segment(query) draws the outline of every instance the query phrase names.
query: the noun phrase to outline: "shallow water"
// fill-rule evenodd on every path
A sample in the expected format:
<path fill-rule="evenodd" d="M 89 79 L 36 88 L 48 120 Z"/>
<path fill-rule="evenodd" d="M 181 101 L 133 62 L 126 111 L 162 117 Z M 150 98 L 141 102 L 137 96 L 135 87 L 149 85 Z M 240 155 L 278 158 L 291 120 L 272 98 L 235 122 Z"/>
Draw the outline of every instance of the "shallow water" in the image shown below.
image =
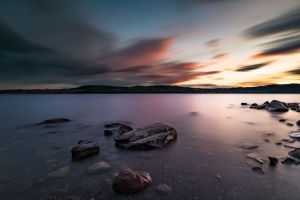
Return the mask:
<path fill-rule="evenodd" d="M 269 165 L 268 156 L 274 156 L 280 158 L 286 156 L 291 149 L 274 144 L 284 139 L 289 139 L 289 132 L 298 129 L 296 121 L 300 120 L 300 113 L 291 110 L 285 113 L 275 113 L 264 110 L 256 110 L 250 109 L 246 106 L 240 106 L 241 102 L 256 103 L 260 104 L 267 100 L 276 99 L 287 102 L 300 102 L 300 95 L 291 94 L 286 95 L 270 94 L 266 95 L 246 94 L 153 94 L 79 95 L 0 95 L 0 199 L 19 200 L 42 200 L 49 196 L 56 196 L 62 199 L 152 199 L 219 199 L 223 200 L 242 199 L 248 200 L 259 199 L 299 199 L 300 165 L 290 165 L 278 163 L 276 167 Z M 178 133 L 178 139 L 162 149 L 143 151 L 130 151 L 117 148 L 114 143 L 113 136 L 105 137 L 103 133 L 105 129 L 103 125 L 112 121 L 118 121 L 125 122 L 134 127 L 142 126 L 157 122 L 163 122 L 175 128 Z M 153 180 L 153 184 L 135 195 L 118 195 L 113 192 L 109 183 L 121 169 L 129 166 L 133 170 L 149 172 Z M 100 144 L 100 154 L 93 156 L 82 161 L 72 161 L 70 150 L 82 139 L 92 140 Z M 95 175 L 89 175 L 86 168 L 93 163 L 106 160 L 112 167 L 109 171 Z M 70 118 L 72 122 L 60 124 L 53 127 L 47 127 L 43 125 L 34 125 L 44 120 L 57 117 Z M 64 167 L 69 167 L 69 171 L 65 176 L 58 178 L 45 178 L 45 174 Z M 166 184 L 174 190 L 167 196 L 160 195 L 155 188 L 160 183 Z M 260 165 L 246 156 L 250 153 L 256 153 L 264 159 L 264 164 Z M 244 143 L 251 143 L 258 145 L 258 149 L 248 150 L 240 148 Z M 86 184 L 93 182 L 97 195 L 92 195 L 90 190 L 86 191 Z M 265 174 L 258 173 L 250 169 L 255 165 L 263 167 Z M 281 117 L 294 124 L 291 128 L 278 121 Z M 297 141 L 289 145 L 300 147 L 300 143 Z M 266 135 L 265 132 L 273 132 L 273 135 Z"/>

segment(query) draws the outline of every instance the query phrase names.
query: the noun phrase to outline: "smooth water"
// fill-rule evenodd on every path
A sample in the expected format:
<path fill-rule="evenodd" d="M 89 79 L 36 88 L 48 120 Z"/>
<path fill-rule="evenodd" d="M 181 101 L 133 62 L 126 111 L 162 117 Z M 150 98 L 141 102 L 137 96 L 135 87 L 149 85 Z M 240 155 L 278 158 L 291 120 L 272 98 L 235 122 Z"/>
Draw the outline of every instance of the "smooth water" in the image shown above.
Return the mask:
<path fill-rule="evenodd" d="M 50 196 L 56 196 L 63 200 L 110 199 L 186 199 L 219 200 L 288 199 L 300 199 L 300 165 L 278 163 L 276 167 L 269 165 L 268 156 L 285 157 L 291 149 L 274 144 L 284 139 L 288 139 L 291 131 L 298 129 L 296 121 L 300 120 L 300 113 L 291 110 L 285 113 L 276 113 L 263 110 L 255 110 L 240 106 L 241 102 L 256 103 L 260 104 L 275 99 L 287 102 L 300 102 L 300 95 L 256 94 L 124 94 L 104 94 L 88 95 L 0 95 L 0 199 L 11 200 L 43 200 Z M 178 138 L 164 148 L 145 151 L 138 150 L 132 151 L 117 148 L 114 143 L 113 136 L 107 137 L 103 135 L 105 122 L 124 121 L 135 128 L 157 122 L 163 122 L 175 128 L 178 133 Z M 115 194 L 111 188 L 111 182 L 119 171 L 127 167 L 139 171 L 148 171 L 153 180 L 153 184 L 135 195 L 123 195 Z M 72 161 L 70 150 L 82 139 L 92 140 L 100 144 L 100 154 L 88 158 L 82 161 Z M 106 161 L 111 165 L 111 169 L 104 173 L 93 175 L 87 174 L 87 167 L 98 161 Z M 56 117 L 70 118 L 72 122 L 59 124 L 54 127 L 48 127 L 36 124 L 48 119 Z M 58 178 L 44 178 L 47 173 L 63 167 L 69 167 L 69 171 L 65 176 Z M 161 183 L 166 184 L 173 189 L 172 193 L 166 196 L 162 195 L 156 190 L 156 186 Z M 262 166 L 245 156 L 253 151 L 265 160 Z M 239 147 L 244 144 L 249 142 L 258 145 L 258 149 L 246 150 Z M 261 166 L 266 174 L 257 173 L 250 168 L 255 165 Z M 291 128 L 278 121 L 281 117 L 294 124 Z M 300 148 L 300 143 L 297 141 L 289 145 Z M 269 136 L 264 133 L 270 131 L 275 134 Z"/>

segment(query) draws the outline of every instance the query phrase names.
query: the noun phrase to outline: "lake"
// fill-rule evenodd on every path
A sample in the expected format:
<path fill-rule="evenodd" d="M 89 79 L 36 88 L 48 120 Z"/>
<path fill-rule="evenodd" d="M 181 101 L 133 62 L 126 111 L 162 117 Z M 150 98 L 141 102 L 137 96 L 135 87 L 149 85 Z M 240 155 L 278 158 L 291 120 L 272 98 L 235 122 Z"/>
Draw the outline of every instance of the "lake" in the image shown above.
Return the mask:
<path fill-rule="evenodd" d="M 279 113 L 263 110 L 249 109 L 249 106 L 241 106 L 241 102 L 262 104 L 263 102 L 275 99 L 286 102 L 300 102 L 300 94 L 155 94 L 72 94 L 67 95 L 0 95 L 0 199 L 15 200 L 44 200 L 50 196 L 57 196 L 60 200 L 123 199 L 181 199 L 222 200 L 285 199 L 294 200 L 300 200 L 300 165 L 278 163 L 275 167 L 269 165 L 268 155 L 280 158 L 286 157 L 291 149 L 275 143 L 279 142 L 296 147 L 300 147 L 299 141 L 290 144 L 282 141 L 282 139 L 289 139 L 289 133 L 299 128 L 296 123 L 300 118 L 300 113 L 291 110 L 284 113 Z M 115 147 L 114 136 L 104 136 L 104 123 L 116 121 L 125 123 L 135 128 L 158 122 L 162 122 L 175 128 L 178 134 L 177 140 L 173 141 L 162 149 L 146 150 L 128 150 Z M 137 171 L 148 171 L 154 182 L 148 187 L 135 195 L 121 195 L 114 193 L 110 186 L 111 182 L 120 170 L 127 167 Z M 100 144 L 100 154 L 79 161 L 72 160 L 71 150 L 82 139 L 92 140 Z M 111 165 L 111 169 L 106 172 L 92 175 L 87 173 L 87 167 L 98 161 L 105 161 Z M 71 122 L 58 124 L 54 126 L 35 125 L 45 120 L 58 117 L 69 118 Z M 46 178 L 47 173 L 66 167 L 70 170 L 61 177 Z M 167 184 L 173 191 L 168 195 L 162 195 L 156 190 L 157 184 Z M 264 164 L 259 164 L 246 155 L 250 153 L 256 153 L 264 160 Z M 255 149 L 242 149 L 242 144 L 253 143 L 259 147 Z M 259 173 L 251 169 L 254 165 L 262 167 L 264 174 Z M 278 121 L 282 117 L 295 126 L 290 126 Z M 273 135 L 265 134 L 273 131 Z"/>

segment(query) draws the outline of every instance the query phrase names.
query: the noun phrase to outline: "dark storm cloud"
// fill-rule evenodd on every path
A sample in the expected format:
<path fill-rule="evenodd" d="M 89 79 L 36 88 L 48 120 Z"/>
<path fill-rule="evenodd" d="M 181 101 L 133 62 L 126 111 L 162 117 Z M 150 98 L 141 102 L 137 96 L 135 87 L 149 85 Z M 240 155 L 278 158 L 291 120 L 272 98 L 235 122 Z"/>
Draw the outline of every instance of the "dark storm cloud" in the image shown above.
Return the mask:
<path fill-rule="evenodd" d="M 272 62 L 266 62 L 264 63 L 260 63 L 251 65 L 243 66 L 236 70 L 234 71 L 241 72 L 245 72 L 255 70 L 270 64 Z"/>
<path fill-rule="evenodd" d="M 296 32 L 300 30 L 300 7 L 290 10 L 290 11 L 275 18 L 250 28 L 244 32 L 247 35 L 251 37 L 261 37 L 276 34 L 288 32 Z"/>
<path fill-rule="evenodd" d="M 152 68 L 152 66 L 148 65 L 139 65 L 141 66 L 136 66 L 120 69 L 115 71 L 118 72 L 123 72 L 134 73 L 138 73 L 146 71 Z"/>

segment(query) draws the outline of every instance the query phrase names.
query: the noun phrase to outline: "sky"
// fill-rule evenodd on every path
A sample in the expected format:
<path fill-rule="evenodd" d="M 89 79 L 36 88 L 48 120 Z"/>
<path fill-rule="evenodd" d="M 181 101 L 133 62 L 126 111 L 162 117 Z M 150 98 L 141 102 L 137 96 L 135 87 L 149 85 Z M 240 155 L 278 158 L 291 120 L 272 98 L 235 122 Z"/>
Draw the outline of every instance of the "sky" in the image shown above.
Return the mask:
<path fill-rule="evenodd" d="M 300 0 L 156 0 L 48 0 L 0 0 L 0 89 L 51 89 L 76 87 L 84 85 L 109 85 L 113 86 L 158 85 L 175 85 L 187 87 L 212 88 L 223 87 L 247 87 L 274 84 L 300 83 Z"/>

